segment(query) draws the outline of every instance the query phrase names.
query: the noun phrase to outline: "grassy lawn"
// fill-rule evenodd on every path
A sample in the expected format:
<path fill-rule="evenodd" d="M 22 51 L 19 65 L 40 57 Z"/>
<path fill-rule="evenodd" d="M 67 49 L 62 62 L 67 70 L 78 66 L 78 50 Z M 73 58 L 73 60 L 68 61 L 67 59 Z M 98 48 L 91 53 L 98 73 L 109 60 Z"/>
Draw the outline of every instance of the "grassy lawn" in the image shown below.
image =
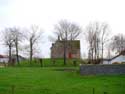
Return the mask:
<path fill-rule="evenodd" d="M 104 92 L 109 92 L 106 94 L 125 94 L 125 75 L 117 75 L 97 76 L 93 75 L 89 76 L 80 76 L 78 72 L 74 71 L 58 71 L 59 67 L 50 67 L 43 68 L 37 67 L 12 67 L 14 68 L 9 67 L 7 68 L 0 68 L 0 94 L 93 94 L 93 88 L 95 88 L 95 94 L 104 94 Z M 12 92 L 13 90 L 11 89 L 14 89 L 14 93 Z"/>

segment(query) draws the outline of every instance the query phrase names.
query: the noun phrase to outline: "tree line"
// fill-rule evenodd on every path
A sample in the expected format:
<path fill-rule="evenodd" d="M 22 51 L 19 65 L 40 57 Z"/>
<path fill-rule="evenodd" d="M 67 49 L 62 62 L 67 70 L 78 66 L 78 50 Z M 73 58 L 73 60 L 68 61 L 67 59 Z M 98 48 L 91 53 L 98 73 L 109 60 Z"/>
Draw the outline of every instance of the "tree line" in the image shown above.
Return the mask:
<path fill-rule="evenodd" d="M 28 52 L 30 60 L 30 64 L 31 64 L 34 52 L 36 47 L 34 46 L 38 43 L 39 43 L 38 41 L 40 40 L 42 33 L 41 29 L 37 26 L 36 25 L 32 25 L 30 29 L 23 29 L 23 30 L 19 28 L 15 27 L 9 28 L 5 28 L 4 32 L 3 30 L 2 33 L 3 38 L 2 36 L 3 44 L 8 48 L 9 56 L 9 65 L 12 65 L 13 61 L 12 63 L 12 50 L 14 50 L 15 51 L 18 65 L 20 64 L 19 59 L 19 50 L 23 50 Z M 24 45 L 23 47 L 25 48 L 21 49 L 21 45 L 20 44 Z M 26 43 L 28 44 L 25 44 Z"/>
<path fill-rule="evenodd" d="M 119 34 L 121 33 L 114 35 L 112 34 L 109 26 L 107 23 L 103 23 L 95 22 L 90 24 L 86 27 L 85 34 L 85 38 L 87 42 L 88 46 L 88 57 L 89 63 L 93 63 L 94 64 L 99 63 L 101 62 L 99 61 L 104 59 L 104 54 L 105 56 L 106 59 L 111 59 L 111 53 L 113 53 L 113 52 L 117 54 L 119 54 L 123 51 L 125 50 L 125 38 L 124 34 Z"/>
<path fill-rule="evenodd" d="M 63 43 L 64 51 L 64 65 L 66 65 L 66 57 L 67 45 L 67 41 L 71 41 L 76 40 L 79 36 L 83 36 L 79 38 L 85 38 L 83 39 L 87 41 L 86 42 L 85 46 L 87 46 L 88 57 L 89 63 L 98 63 L 99 59 L 103 60 L 105 54 L 109 55 L 110 58 L 110 54 L 112 50 L 113 51 L 117 53 L 119 53 L 124 50 L 125 46 L 125 36 L 122 34 L 112 35 L 109 25 L 106 23 L 101 23 L 97 22 L 91 23 L 85 27 L 84 31 L 81 26 L 73 22 L 72 22 L 65 20 L 61 20 L 54 26 L 54 30 L 53 34 L 57 37 L 48 37 L 55 40 L 56 42 L 57 38 L 65 42 Z M 30 65 L 32 62 L 34 53 L 35 53 L 37 49 L 36 45 L 41 43 L 44 31 L 40 27 L 36 25 L 32 25 L 30 29 L 25 29 L 14 27 L 5 28 L 2 32 L 2 36 L 3 45 L 4 45 L 8 48 L 9 58 L 9 62 L 10 66 L 12 63 L 12 50 L 14 50 L 17 58 L 17 63 L 20 64 L 19 59 L 19 52 L 20 50 L 27 50 L 29 57 Z M 25 47 L 22 49 L 21 44 Z M 104 52 L 108 51 L 107 52 L 107 53 Z M 25 44 L 26 43 L 28 44 Z"/>

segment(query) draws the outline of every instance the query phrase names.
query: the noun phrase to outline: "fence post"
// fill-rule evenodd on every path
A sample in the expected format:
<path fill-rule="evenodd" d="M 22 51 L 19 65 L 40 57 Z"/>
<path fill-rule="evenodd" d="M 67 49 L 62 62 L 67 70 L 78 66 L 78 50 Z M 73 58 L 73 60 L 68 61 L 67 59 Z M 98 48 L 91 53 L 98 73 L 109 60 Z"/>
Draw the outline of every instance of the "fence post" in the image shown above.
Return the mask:
<path fill-rule="evenodd" d="M 106 92 L 104 92 L 104 94 L 109 94 Z"/>
<path fill-rule="evenodd" d="M 11 86 L 12 92 L 12 94 L 14 94 L 15 90 L 15 86 L 13 85 Z"/>
<path fill-rule="evenodd" d="M 40 66 L 43 67 L 43 59 L 41 58 L 40 60 L 39 58 Z"/>
<path fill-rule="evenodd" d="M 95 88 L 93 88 L 93 93 L 91 94 L 95 94 Z"/>

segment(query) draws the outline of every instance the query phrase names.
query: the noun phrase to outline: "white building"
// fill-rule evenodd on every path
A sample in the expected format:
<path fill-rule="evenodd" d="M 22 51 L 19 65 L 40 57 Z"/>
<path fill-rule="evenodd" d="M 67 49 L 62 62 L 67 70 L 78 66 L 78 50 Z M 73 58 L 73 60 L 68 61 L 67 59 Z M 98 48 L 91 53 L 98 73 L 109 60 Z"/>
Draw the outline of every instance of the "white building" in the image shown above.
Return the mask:
<path fill-rule="evenodd" d="M 9 59 L 8 56 L 0 55 L 0 63 L 8 63 Z"/>
<path fill-rule="evenodd" d="M 113 64 L 117 63 L 122 64 L 120 63 L 125 63 L 125 51 L 122 51 L 120 54 L 110 59 L 104 59 L 102 62 L 102 64 Z"/>

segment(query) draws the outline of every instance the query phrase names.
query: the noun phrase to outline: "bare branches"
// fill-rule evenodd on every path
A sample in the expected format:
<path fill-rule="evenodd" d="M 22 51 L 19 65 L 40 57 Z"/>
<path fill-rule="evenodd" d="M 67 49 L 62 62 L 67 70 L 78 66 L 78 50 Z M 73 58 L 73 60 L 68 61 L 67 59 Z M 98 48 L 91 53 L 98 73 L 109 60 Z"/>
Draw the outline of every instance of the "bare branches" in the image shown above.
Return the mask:
<path fill-rule="evenodd" d="M 14 45 L 16 49 L 16 59 L 19 66 L 19 42 L 23 42 L 21 41 L 25 38 L 24 37 L 22 33 L 19 28 L 13 27 L 15 28 L 11 28 L 13 29 L 12 34 L 13 32 L 14 41 Z"/>
<path fill-rule="evenodd" d="M 122 34 L 117 34 L 119 35 L 115 35 L 112 39 L 111 43 L 110 43 L 112 50 L 117 52 L 118 53 L 119 53 L 124 50 L 125 50 L 125 36 Z"/>
<path fill-rule="evenodd" d="M 6 28 L 3 33 L 4 44 L 7 46 L 13 46 L 14 44 L 14 38 L 13 33 L 12 35 L 13 29 L 11 28 Z"/>
<path fill-rule="evenodd" d="M 81 30 L 80 26 L 77 25 L 77 24 L 69 22 L 66 20 L 62 20 L 56 25 L 55 26 L 55 31 L 57 32 L 55 32 L 58 37 L 58 39 L 65 41 L 63 42 L 64 52 L 64 65 L 66 65 L 66 57 L 67 43 L 68 40 L 74 40 L 78 37 L 82 30 Z"/>
<path fill-rule="evenodd" d="M 103 54 L 104 46 L 106 43 L 108 39 L 109 30 L 108 29 L 108 25 L 103 23 L 101 24 L 97 22 L 96 23 L 88 25 L 87 29 L 86 30 L 86 34 L 85 35 L 87 43 L 88 41 L 89 47 L 89 55 L 88 55 L 90 60 L 93 60 L 89 62 L 93 62 L 94 59 L 96 64 L 96 59 L 97 61 L 100 57 L 100 55 L 102 56 L 101 57 L 103 60 Z M 101 55 L 100 53 L 100 49 L 101 51 L 102 49 L 101 53 Z"/>
<path fill-rule="evenodd" d="M 12 63 L 11 56 L 12 52 L 12 48 L 15 48 L 16 52 L 16 60 L 18 63 L 19 65 L 19 56 L 18 58 L 19 54 L 18 56 L 19 50 L 19 42 L 21 42 L 23 38 L 23 34 L 21 33 L 19 28 L 13 27 L 11 28 L 6 28 L 3 32 L 3 37 L 4 43 L 9 49 L 9 62 Z"/>
<path fill-rule="evenodd" d="M 4 44 L 8 47 L 9 51 L 9 65 L 12 65 L 12 60 L 11 57 L 12 59 L 11 55 L 13 54 L 11 54 L 12 50 L 13 45 L 14 47 L 14 42 L 15 38 L 14 40 L 13 28 L 6 28 L 3 32 L 3 38 Z"/>
<path fill-rule="evenodd" d="M 34 49 L 36 44 L 39 42 L 39 38 L 40 39 L 43 32 L 41 32 L 41 28 L 37 27 L 39 26 L 33 25 L 32 25 L 30 30 L 29 30 L 27 35 L 26 36 L 27 41 L 29 42 L 30 54 L 30 64 L 32 61 L 32 59 L 35 49 Z"/>
<path fill-rule="evenodd" d="M 57 35 L 58 36 L 62 39 L 60 40 L 65 40 L 63 39 L 68 40 L 73 40 L 77 38 L 81 32 L 82 31 L 80 27 L 80 26 L 77 25 L 77 24 L 69 22 L 65 20 L 61 20 L 56 26 L 55 24 L 55 28 L 56 32 L 55 32 Z"/>

